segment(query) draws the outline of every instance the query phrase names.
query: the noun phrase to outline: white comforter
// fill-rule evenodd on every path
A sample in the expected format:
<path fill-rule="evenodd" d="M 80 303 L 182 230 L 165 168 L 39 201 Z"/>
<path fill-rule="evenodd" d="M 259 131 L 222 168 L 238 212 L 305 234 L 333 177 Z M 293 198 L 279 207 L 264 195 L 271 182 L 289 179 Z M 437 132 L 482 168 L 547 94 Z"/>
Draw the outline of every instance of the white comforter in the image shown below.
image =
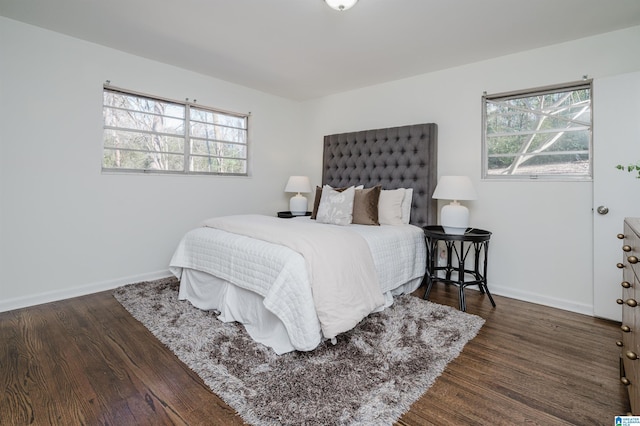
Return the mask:
<path fill-rule="evenodd" d="M 189 268 L 209 273 L 264 297 L 264 306 L 279 318 L 285 326 L 292 344 L 298 350 L 310 350 L 315 348 L 321 340 L 320 323 L 316 311 L 306 262 L 301 254 L 284 246 L 218 229 L 204 227 L 195 229 L 187 233 L 177 248 L 170 265 L 172 272 L 180 278 L 182 268 Z M 365 239 L 373 255 L 380 291 L 387 292 L 413 279 L 422 277 L 425 269 L 425 253 L 422 229 L 410 225 L 377 227 L 358 225 L 342 227 L 317 223 L 307 218 L 299 218 L 288 220 L 268 218 L 273 219 L 293 230 L 298 222 L 322 229 L 337 228 L 358 233 Z"/>
<path fill-rule="evenodd" d="M 274 217 L 258 215 L 239 215 L 207 219 L 203 225 L 285 246 L 301 254 L 305 260 L 315 308 L 323 334 L 327 338 L 332 339 L 339 334 L 351 329 L 369 314 L 382 306 L 385 300 L 379 285 L 371 253 L 366 241 L 358 234 L 342 226 L 322 226 L 310 221 L 287 221 Z"/>

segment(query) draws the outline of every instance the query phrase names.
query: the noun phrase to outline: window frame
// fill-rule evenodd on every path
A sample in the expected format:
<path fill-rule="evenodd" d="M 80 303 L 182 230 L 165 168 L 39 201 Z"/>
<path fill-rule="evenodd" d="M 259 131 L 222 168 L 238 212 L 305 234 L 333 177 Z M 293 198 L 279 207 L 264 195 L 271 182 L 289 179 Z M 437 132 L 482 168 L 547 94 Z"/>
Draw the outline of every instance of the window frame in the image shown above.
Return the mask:
<path fill-rule="evenodd" d="M 251 113 L 244 114 L 201 105 L 187 99 L 180 101 L 121 88 L 105 84 L 102 91 L 103 107 L 103 127 L 101 169 L 103 173 L 130 174 L 140 174 L 226 176 L 248 177 L 250 173 L 250 143 L 249 120 Z M 183 139 L 183 152 L 175 152 L 170 154 L 183 156 L 183 170 L 171 170 L 142 168 L 105 167 L 105 151 L 113 148 L 106 146 L 106 131 L 119 131 L 126 132 L 132 130 L 125 127 L 107 126 L 105 119 L 105 109 L 113 107 L 105 103 L 104 97 L 106 91 L 169 104 L 174 104 L 184 108 L 184 114 L 183 118 L 170 116 L 170 118 L 183 120 L 183 133 L 175 135 L 147 130 L 134 130 L 138 133 L 175 137 Z M 191 117 L 191 109 L 236 118 L 244 121 L 244 127 L 232 127 L 244 134 L 244 142 L 218 140 L 199 137 L 191 134 L 191 122 L 203 122 Z M 244 161 L 244 172 L 198 171 L 191 170 L 191 157 L 210 158 L 225 158 L 238 159 Z M 244 148 L 244 157 L 205 156 L 194 152 L 192 141 L 201 141 L 210 140 L 215 143 L 219 142 L 240 145 Z M 131 148 L 122 148 L 128 151 L 136 151 Z M 155 152 L 151 150 L 141 150 L 145 152 Z"/>
<path fill-rule="evenodd" d="M 593 80 L 584 78 L 584 80 L 535 88 L 494 94 L 484 93 L 481 99 L 482 119 L 482 180 L 525 181 L 537 180 L 546 181 L 593 181 Z M 588 133 L 588 172 L 582 173 L 517 174 L 513 175 L 505 174 L 489 174 L 489 146 L 487 134 L 488 126 L 487 104 L 491 101 L 524 98 L 556 93 L 580 90 L 589 89 L 589 124 L 585 129 Z M 526 132 L 530 134 L 541 134 L 549 132 L 543 130 L 539 132 L 533 131 Z M 567 154 L 578 153 L 573 151 L 561 151 Z"/>

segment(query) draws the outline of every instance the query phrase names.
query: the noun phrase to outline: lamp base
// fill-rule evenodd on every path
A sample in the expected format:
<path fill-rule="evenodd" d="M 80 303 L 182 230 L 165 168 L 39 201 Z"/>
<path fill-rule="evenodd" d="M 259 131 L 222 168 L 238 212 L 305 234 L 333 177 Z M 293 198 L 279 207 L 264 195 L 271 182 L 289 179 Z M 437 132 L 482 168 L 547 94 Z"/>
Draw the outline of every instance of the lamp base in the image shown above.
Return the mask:
<path fill-rule="evenodd" d="M 467 227 L 461 228 L 445 226 L 441 226 L 446 234 L 453 235 L 464 235 L 467 229 Z"/>
<path fill-rule="evenodd" d="M 299 193 L 290 198 L 290 210 L 292 215 L 297 216 L 301 216 L 305 215 L 308 207 L 307 199 Z"/>
<path fill-rule="evenodd" d="M 441 212 L 441 225 L 445 231 L 450 234 L 459 235 L 464 234 L 469 225 L 469 212 L 468 208 L 460 204 L 456 201 L 454 201 L 449 204 L 442 207 Z"/>

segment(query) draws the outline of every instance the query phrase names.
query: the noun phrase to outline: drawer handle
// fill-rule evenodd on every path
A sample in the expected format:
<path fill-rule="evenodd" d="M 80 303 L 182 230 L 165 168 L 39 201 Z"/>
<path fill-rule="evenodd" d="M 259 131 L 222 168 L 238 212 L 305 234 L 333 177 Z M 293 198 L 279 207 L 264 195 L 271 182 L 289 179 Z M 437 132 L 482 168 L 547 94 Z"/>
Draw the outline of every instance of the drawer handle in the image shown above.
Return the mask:
<path fill-rule="evenodd" d="M 636 307 L 637 305 L 637 301 L 633 299 L 627 299 L 625 303 L 630 307 Z"/>
<path fill-rule="evenodd" d="M 638 258 L 635 256 L 630 256 L 626 259 L 630 262 L 628 263 L 634 264 L 638 263 Z"/>
<path fill-rule="evenodd" d="M 638 359 L 638 355 L 635 353 L 631 351 L 626 351 L 625 355 L 628 359 L 632 360 L 636 360 Z"/>
<path fill-rule="evenodd" d="M 631 287 L 631 284 L 629 282 L 625 281 L 624 280 L 621 284 L 622 287 L 627 289 Z"/>
<path fill-rule="evenodd" d="M 620 341 L 616 341 L 616 346 L 621 347 L 625 346 L 624 345 L 623 342 L 619 340 Z"/>
<path fill-rule="evenodd" d="M 622 269 L 625 267 L 623 263 L 617 263 L 616 266 L 617 268 Z"/>
<path fill-rule="evenodd" d="M 624 239 L 625 237 L 625 235 L 620 233 L 618 235 L 617 233 L 617 238 L 620 239 Z"/>
<path fill-rule="evenodd" d="M 616 303 L 620 305 L 621 305 L 625 302 L 621 299 L 619 297 L 617 300 L 616 298 Z"/>
<path fill-rule="evenodd" d="M 620 381 L 621 381 L 623 385 L 627 386 L 630 385 L 630 381 L 625 377 L 621 377 Z"/>
<path fill-rule="evenodd" d="M 626 333 L 630 332 L 631 331 L 630 327 L 626 325 L 622 325 L 621 328 L 622 331 Z"/>
<path fill-rule="evenodd" d="M 624 245 L 622 248 L 622 250 L 626 252 L 630 252 L 632 250 L 631 246 L 627 245 Z"/>

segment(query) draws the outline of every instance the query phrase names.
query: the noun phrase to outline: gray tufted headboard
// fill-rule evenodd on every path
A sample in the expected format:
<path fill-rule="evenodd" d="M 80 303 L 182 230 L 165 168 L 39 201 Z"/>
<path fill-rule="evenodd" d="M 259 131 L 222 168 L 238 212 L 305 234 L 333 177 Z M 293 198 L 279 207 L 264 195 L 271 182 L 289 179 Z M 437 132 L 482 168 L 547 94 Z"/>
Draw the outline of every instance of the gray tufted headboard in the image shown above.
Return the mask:
<path fill-rule="evenodd" d="M 363 184 L 366 188 L 381 184 L 383 189 L 414 188 L 410 222 L 415 225 L 420 226 L 437 223 L 437 202 L 431 198 L 437 182 L 437 125 L 432 123 L 330 135 L 324 137 L 323 171 L 322 183 L 337 187 Z"/>

